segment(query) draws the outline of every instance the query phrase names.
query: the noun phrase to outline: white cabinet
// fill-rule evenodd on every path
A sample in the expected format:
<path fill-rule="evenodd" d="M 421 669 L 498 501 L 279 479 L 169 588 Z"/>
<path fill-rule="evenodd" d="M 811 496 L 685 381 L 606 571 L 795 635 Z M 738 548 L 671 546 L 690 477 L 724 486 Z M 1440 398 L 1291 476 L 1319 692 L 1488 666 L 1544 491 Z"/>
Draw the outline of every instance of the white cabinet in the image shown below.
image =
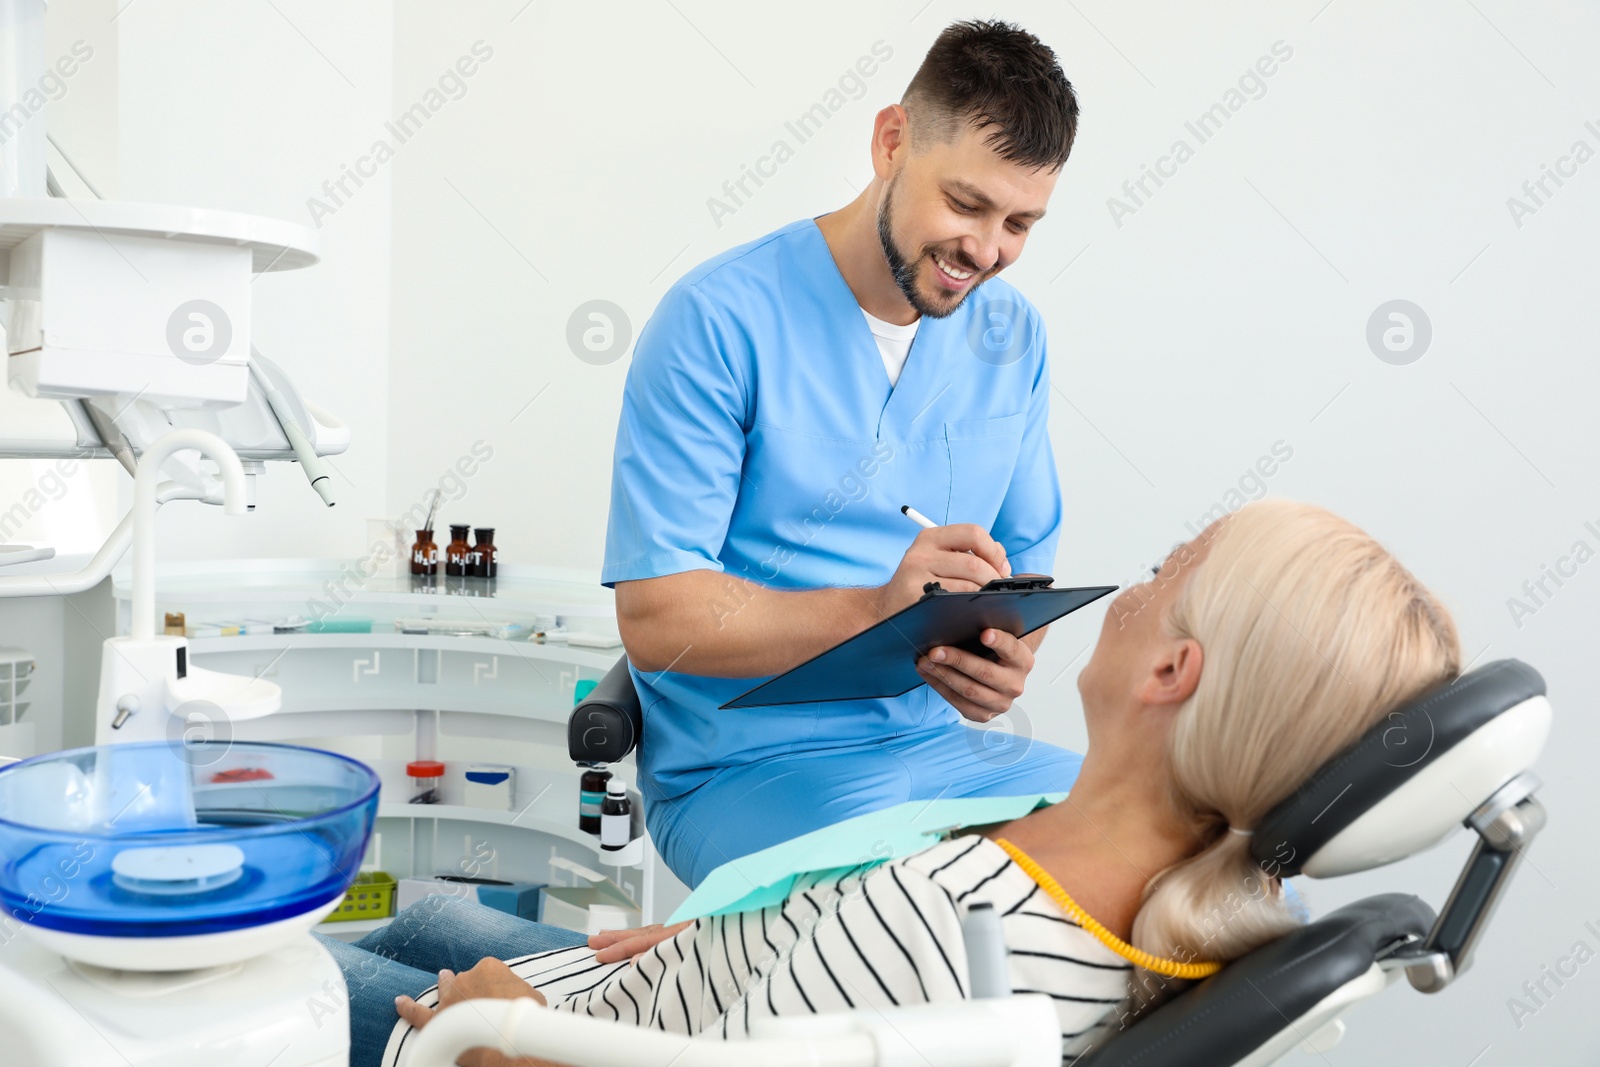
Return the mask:
<path fill-rule="evenodd" d="M 622 852 L 604 852 L 597 838 L 578 829 L 579 772 L 566 753 L 566 723 L 578 681 L 600 679 L 622 655 L 622 649 L 569 648 L 565 643 L 393 631 L 396 618 L 474 623 L 551 621 L 597 634 L 616 633 L 611 591 L 564 574 L 506 566 L 495 583 L 473 583 L 467 592 L 418 591 L 407 578 L 351 581 L 351 568 L 334 561 L 229 561 L 161 566 L 156 582 L 158 615 L 183 612 L 188 628 L 214 632 L 217 624 L 245 629 L 237 636 L 190 637 L 190 658 L 200 667 L 272 680 L 283 690 L 283 710 L 264 718 L 230 723 L 220 711 L 213 722 L 189 721 L 214 737 L 307 744 L 347 754 L 373 767 L 383 782 L 372 863 L 398 878 L 450 874 L 569 885 L 573 878 L 549 862 L 557 856 L 606 872 L 639 903 L 646 922 L 656 921 L 655 857 L 645 833 L 632 759 L 616 770 L 630 781 L 638 841 Z M 508 811 L 466 805 L 464 773 L 469 763 L 511 765 L 516 772 Z M 437 758 L 447 766 L 438 804 L 412 804 L 407 761 Z M 274 623 L 319 615 L 370 632 L 274 632 Z M 129 588 L 124 574 L 114 584 L 120 632 L 127 631 Z M 372 927 L 366 924 L 324 924 L 327 933 L 354 935 Z"/>

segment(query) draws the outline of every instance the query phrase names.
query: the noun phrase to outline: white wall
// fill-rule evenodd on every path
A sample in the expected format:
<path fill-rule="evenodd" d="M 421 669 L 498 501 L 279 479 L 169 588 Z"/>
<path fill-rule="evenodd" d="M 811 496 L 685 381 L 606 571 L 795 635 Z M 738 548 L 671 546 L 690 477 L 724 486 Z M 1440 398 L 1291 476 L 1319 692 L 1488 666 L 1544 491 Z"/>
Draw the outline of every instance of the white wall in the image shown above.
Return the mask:
<path fill-rule="evenodd" d="M 1450 603 L 1475 661 L 1520 656 L 1545 673 L 1560 718 L 1541 768 L 1552 819 L 1466 977 L 1438 998 L 1398 988 L 1358 1013 L 1330 1065 L 1588 1063 L 1600 1041 L 1600 964 L 1589 964 L 1518 1025 L 1507 1002 L 1581 941 L 1598 951 L 1600 866 L 1585 819 L 1600 803 L 1592 762 L 1600 740 L 1583 674 L 1600 609 L 1600 562 L 1587 562 L 1518 620 L 1507 602 L 1580 541 L 1600 552 L 1593 399 L 1600 384 L 1591 326 L 1600 162 L 1587 163 L 1519 225 L 1506 201 L 1581 140 L 1600 151 L 1597 15 L 1581 3 L 1301 0 L 1286 3 L 822 2 L 793 7 L 710 0 L 562 5 L 506 0 L 477 4 L 231 4 L 138 0 L 117 19 L 117 143 L 78 150 L 116 165 L 120 196 L 207 204 L 306 219 L 306 203 L 481 40 L 493 51 L 347 205 L 322 222 L 323 264 L 258 282 L 257 343 L 357 430 L 334 514 L 321 511 L 294 472 L 275 467 L 256 518 L 164 514 L 164 556 L 355 553 L 365 515 L 404 510 L 479 439 L 496 450 L 443 519 L 497 525 L 505 560 L 597 569 L 601 560 L 612 437 L 627 360 L 592 367 L 567 349 L 567 319 L 582 302 L 604 298 L 624 308 L 635 335 L 668 284 L 698 261 L 786 222 L 839 207 L 865 182 L 871 115 L 898 96 L 936 32 L 954 18 L 996 14 L 1019 21 L 1055 47 L 1085 109 L 1079 142 L 1044 223 L 1009 276 L 1044 310 L 1059 386 L 1051 423 L 1069 516 L 1055 575 L 1069 582 L 1126 581 L 1159 556 L 1280 440 L 1294 450 L 1267 489 L 1330 506 L 1374 531 Z M 748 203 L 718 225 L 705 205 L 881 39 L 894 56 Z M 1017 722 L 1045 741 L 1082 744 L 1074 679 L 1100 621 L 1089 611 L 1053 629 Z M 1404 889 L 1441 904 L 1465 849 L 1460 842 L 1389 870 L 1306 888 L 1319 910 L 1371 892 Z M 1369 315 L 1393 298 L 1420 304 L 1433 325 L 1432 347 L 1410 366 L 1380 363 L 1364 338 Z M 1185 128 L 1281 40 L 1293 53 L 1204 145 Z M 1119 221 L 1107 204 L 1181 137 L 1195 154 Z M 70 135 L 93 85 L 63 116 Z"/>

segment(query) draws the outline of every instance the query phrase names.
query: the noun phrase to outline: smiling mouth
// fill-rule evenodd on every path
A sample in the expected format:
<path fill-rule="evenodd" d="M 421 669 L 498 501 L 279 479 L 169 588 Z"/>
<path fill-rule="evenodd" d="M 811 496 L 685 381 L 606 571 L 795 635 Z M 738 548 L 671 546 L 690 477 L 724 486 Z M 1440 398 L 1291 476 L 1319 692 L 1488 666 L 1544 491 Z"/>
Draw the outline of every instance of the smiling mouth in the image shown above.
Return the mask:
<path fill-rule="evenodd" d="M 931 255 L 937 271 L 943 276 L 943 280 L 953 288 L 963 287 L 978 272 L 959 269 L 936 253 Z"/>

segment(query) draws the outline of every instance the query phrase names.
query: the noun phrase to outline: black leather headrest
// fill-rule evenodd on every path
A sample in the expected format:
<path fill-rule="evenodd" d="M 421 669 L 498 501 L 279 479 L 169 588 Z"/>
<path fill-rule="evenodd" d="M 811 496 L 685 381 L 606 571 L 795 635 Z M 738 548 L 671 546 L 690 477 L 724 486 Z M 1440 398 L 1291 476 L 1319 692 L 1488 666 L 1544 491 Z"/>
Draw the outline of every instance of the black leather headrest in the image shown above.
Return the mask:
<path fill-rule="evenodd" d="M 1541 674 L 1516 659 L 1494 661 L 1388 714 L 1350 747 L 1332 759 L 1262 819 L 1251 840 L 1251 855 L 1269 874 L 1297 875 L 1307 861 L 1354 821 L 1463 740 L 1506 711 L 1547 690 Z M 1487 797 L 1465 798 L 1473 807 Z"/>
<path fill-rule="evenodd" d="M 642 710 L 625 654 L 619 659 L 585 699 L 575 706 L 568 723 L 569 756 L 577 763 L 617 763 L 628 755 L 638 742 L 642 729 Z"/>
<path fill-rule="evenodd" d="M 1379 951 L 1403 937 L 1424 937 L 1434 922 L 1433 909 L 1413 895 L 1385 894 L 1354 902 L 1229 964 L 1221 972 L 1177 996 L 1126 1031 L 1107 1035 L 1103 1044 L 1078 1059 L 1077 1067 L 1183 1067 L 1236 1063 L 1293 1024 L 1329 995 L 1370 970 Z"/>

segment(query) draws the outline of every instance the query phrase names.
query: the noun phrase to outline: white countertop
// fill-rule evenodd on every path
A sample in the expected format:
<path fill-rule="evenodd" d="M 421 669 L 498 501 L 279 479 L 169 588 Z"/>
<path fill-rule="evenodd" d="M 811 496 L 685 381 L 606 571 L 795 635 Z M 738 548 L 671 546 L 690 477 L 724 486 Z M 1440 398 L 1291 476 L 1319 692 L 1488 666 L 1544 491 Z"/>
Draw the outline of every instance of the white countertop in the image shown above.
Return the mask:
<path fill-rule="evenodd" d="M 338 607 L 347 604 L 383 604 L 423 609 L 426 614 L 452 606 L 498 614 L 544 614 L 583 618 L 612 619 L 615 613 L 613 592 L 599 585 L 597 573 L 533 565 L 502 565 L 499 577 L 491 581 L 438 576 L 429 590 L 418 589 L 410 576 L 362 578 L 356 560 L 282 559 L 227 559 L 157 564 L 156 596 L 164 604 L 293 603 L 303 610 L 309 601 L 336 598 Z M 131 571 L 125 561 L 112 574 L 114 597 L 125 601 L 131 597 Z"/>

